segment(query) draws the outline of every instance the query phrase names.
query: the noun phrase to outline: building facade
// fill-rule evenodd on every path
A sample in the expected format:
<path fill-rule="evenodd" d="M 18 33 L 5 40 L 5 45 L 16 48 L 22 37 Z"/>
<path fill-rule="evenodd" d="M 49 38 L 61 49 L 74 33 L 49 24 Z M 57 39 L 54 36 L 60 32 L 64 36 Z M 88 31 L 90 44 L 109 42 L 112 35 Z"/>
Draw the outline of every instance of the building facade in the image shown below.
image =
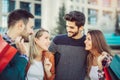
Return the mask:
<path fill-rule="evenodd" d="M 35 29 L 37 29 L 41 27 L 41 0 L 0 0 L 0 10 L 1 8 L 0 15 L 0 33 L 2 34 L 6 31 L 7 27 L 7 17 L 9 13 L 10 12 L 16 9 L 21 9 L 19 8 L 24 9 L 32 13 L 35 17 L 34 24 L 35 22 Z"/>
<path fill-rule="evenodd" d="M 99 29 L 106 33 L 112 32 L 113 33 L 115 29 L 116 15 L 117 14 L 118 14 L 117 19 L 118 17 L 119 27 L 120 25 L 120 0 L 0 0 L 0 9 L 3 9 L 0 12 L 0 32 L 4 32 L 6 30 L 7 24 L 7 16 L 9 13 L 10 12 L 15 9 L 19 9 L 20 8 L 25 9 L 29 11 L 33 14 L 35 15 L 35 29 L 40 29 L 38 28 L 42 27 L 50 31 L 51 32 L 57 25 L 59 10 L 62 6 L 64 4 L 66 9 L 66 13 L 70 12 L 68 11 L 76 10 L 84 12 L 84 13 L 86 17 L 86 21 L 85 28 L 86 32 L 89 29 Z"/>

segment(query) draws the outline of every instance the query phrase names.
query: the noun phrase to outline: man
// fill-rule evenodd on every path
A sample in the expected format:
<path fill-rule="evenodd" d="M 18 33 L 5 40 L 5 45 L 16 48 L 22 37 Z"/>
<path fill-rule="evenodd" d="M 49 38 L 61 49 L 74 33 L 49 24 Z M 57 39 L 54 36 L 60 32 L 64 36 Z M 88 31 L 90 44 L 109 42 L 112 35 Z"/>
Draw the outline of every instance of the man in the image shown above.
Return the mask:
<path fill-rule="evenodd" d="M 8 29 L 7 33 L 3 36 L 3 39 L 7 42 L 12 46 L 13 46 L 18 50 L 14 56 L 10 61 L 2 72 L 1 74 L 0 72 L 0 80 L 25 80 L 25 69 L 27 64 L 28 58 L 28 49 L 27 51 L 25 44 L 24 46 L 24 41 L 29 41 L 29 35 L 33 34 L 34 18 L 34 16 L 32 14 L 25 10 L 19 9 L 17 10 L 15 10 L 8 15 Z"/>
<path fill-rule="evenodd" d="M 65 15 L 66 25 L 67 35 L 65 34 L 57 36 L 54 38 L 49 48 L 50 51 L 54 53 L 56 58 L 55 57 L 56 63 L 56 73 L 55 80 L 84 80 L 86 73 L 85 74 L 86 68 L 86 61 L 87 53 L 84 48 L 85 48 L 84 39 L 85 41 L 85 35 L 81 32 L 83 32 L 85 22 L 85 18 L 84 14 L 78 11 L 74 11 L 70 12 L 71 13 Z"/>

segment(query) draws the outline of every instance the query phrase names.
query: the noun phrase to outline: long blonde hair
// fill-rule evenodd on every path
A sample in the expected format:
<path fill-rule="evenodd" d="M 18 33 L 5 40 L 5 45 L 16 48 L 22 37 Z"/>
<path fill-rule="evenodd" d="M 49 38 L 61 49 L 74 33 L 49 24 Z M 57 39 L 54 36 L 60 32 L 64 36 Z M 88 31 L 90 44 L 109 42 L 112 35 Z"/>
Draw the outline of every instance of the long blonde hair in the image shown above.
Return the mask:
<path fill-rule="evenodd" d="M 104 51 L 110 54 L 110 52 L 111 54 L 110 49 L 105 40 L 103 33 L 99 30 L 89 30 L 88 33 L 90 34 L 92 42 L 92 49 L 95 49 L 98 53 L 102 53 Z M 93 63 L 93 59 L 94 55 L 89 51 L 89 53 L 87 57 L 87 73 L 89 77 L 89 74 L 91 67 Z"/>
<path fill-rule="evenodd" d="M 50 33 L 46 30 L 41 28 L 42 29 L 40 29 L 33 35 L 32 36 L 30 42 L 30 47 L 29 54 L 30 52 L 29 58 L 30 64 L 32 64 L 34 59 L 38 56 L 41 56 L 42 59 L 42 54 L 40 54 L 40 53 L 37 46 L 35 40 L 34 42 L 34 38 L 40 38 L 43 34 L 43 32 L 47 32 Z"/>

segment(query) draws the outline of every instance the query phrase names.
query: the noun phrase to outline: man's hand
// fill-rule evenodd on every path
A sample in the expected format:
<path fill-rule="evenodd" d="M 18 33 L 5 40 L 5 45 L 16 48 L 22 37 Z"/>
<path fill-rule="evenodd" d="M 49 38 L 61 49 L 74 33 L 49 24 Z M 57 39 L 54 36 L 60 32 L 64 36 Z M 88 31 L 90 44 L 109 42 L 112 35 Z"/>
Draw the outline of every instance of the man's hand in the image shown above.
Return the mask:
<path fill-rule="evenodd" d="M 15 41 L 16 46 L 18 50 L 21 54 L 26 54 L 24 55 L 28 56 L 28 51 L 26 45 L 25 47 L 24 39 L 21 38 L 23 37 L 17 37 Z"/>

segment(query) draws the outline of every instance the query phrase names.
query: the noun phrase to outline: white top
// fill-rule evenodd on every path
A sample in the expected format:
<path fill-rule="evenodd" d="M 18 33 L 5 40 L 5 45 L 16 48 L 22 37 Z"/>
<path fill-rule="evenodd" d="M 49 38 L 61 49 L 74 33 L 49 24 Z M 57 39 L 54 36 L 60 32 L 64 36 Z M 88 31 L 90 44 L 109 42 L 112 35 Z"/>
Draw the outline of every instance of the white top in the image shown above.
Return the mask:
<path fill-rule="evenodd" d="M 97 73 L 98 69 L 98 66 L 91 66 L 90 74 L 89 75 L 91 80 L 98 80 L 98 71 Z"/>
<path fill-rule="evenodd" d="M 44 74 L 43 66 L 41 61 L 37 61 L 35 60 L 34 60 L 32 65 L 31 63 L 29 70 L 28 69 L 26 80 L 43 80 Z"/>

